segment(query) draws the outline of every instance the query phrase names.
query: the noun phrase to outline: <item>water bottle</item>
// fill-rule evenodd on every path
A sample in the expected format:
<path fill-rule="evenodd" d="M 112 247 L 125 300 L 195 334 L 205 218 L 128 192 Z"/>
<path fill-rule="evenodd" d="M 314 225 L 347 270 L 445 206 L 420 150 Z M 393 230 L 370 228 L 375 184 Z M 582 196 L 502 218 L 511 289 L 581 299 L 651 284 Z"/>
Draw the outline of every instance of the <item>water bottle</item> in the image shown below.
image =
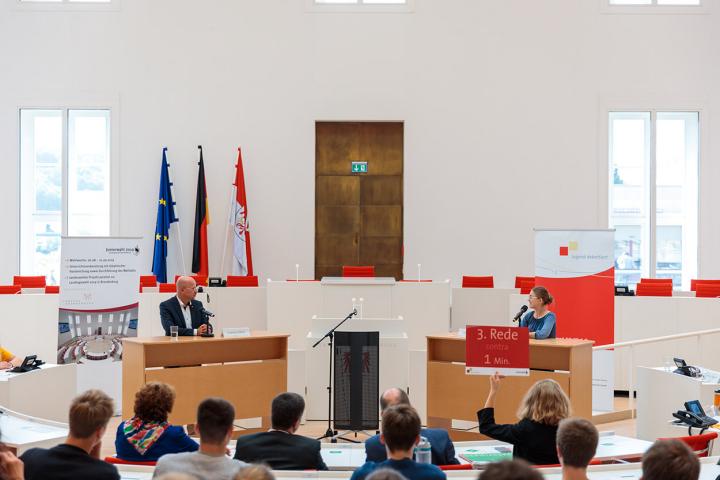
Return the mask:
<path fill-rule="evenodd" d="M 431 445 L 428 439 L 422 436 L 420 442 L 416 448 L 416 462 L 420 463 L 431 464 Z"/>

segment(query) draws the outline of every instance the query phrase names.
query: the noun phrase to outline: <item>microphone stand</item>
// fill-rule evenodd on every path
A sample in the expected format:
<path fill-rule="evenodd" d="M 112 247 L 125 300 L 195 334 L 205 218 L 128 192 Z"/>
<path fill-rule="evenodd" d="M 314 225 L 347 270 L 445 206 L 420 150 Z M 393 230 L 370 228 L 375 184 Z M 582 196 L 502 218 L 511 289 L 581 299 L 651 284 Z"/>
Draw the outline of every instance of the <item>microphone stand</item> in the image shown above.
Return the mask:
<path fill-rule="evenodd" d="M 332 390 L 333 378 L 332 374 L 333 370 L 333 364 L 334 332 L 342 325 L 353 316 L 357 314 L 357 310 L 355 309 L 350 313 L 344 319 L 332 328 L 311 347 L 316 348 L 325 338 L 329 338 L 329 380 L 327 388 L 328 394 L 328 427 L 324 435 L 316 439 L 319 440 L 326 438 L 330 438 L 332 443 L 337 443 L 336 434 L 332 427 L 331 407 L 332 399 Z M 344 439 L 345 440 L 355 442 L 354 440 Z"/>

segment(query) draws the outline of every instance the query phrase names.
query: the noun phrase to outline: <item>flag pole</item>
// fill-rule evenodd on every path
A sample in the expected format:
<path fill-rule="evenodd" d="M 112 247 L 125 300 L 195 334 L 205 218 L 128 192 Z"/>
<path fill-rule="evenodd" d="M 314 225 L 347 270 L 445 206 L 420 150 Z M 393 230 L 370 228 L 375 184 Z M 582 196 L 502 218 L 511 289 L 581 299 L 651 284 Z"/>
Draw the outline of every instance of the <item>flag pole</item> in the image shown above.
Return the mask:
<path fill-rule="evenodd" d="M 180 275 L 185 275 L 185 259 L 182 244 L 182 238 L 179 221 L 180 215 L 176 215 L 178 219 L 175 223 L 176 225 L 176 234 L 177 234 L 180 259 Z M 174 208 L 177 214 L 177 206 L 176 202 Z M 168 150 L 167 147 L 162 148 L 166 151 Z M 168 169 L 170 168 L 170 164 L 168 162 Z M 171 186 L 174 185 L 170 181 Z M 172 229 L 172 222 L 170 226 Z M 169 170 L 168 173 L 169 176 Z"/>
<path fill-rule="evenodd" d="M 234 206 L 233 204 L 235 196 L 236 186 L 234 186 L 231 189 L 229 202 L 228 207 L 228 212 L 226 225 L 223 244 L 221 264 L 220 267 L 221 277 L 226 277 L 226 262 L 226 257 L 228 246 L 228 240 L 230 225 L 231 215 L 234 224 Z"/>

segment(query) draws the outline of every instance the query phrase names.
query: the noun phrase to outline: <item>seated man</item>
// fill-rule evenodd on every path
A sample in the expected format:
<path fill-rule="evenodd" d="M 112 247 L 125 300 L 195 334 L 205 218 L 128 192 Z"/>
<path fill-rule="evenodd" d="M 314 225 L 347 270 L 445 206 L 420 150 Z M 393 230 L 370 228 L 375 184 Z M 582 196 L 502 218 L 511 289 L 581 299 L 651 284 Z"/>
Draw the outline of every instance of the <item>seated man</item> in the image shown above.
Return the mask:
<path fill-rule="evenodd" d="M 675 439 L 668 439 L 666 440 L 657 440 L 644 454 L 642 460 L 642 473 L 641 480 L 698 480 L 700 472 L 700 465 L 697 456 L 686 444 L 679 440 Z"/>
<path fill-rule="evenodd" d="M 446 430 L 434 428 L 422 428 L 420 435 L 425 438 L 430 442 L 431 448 L 432 464 L 438 465 L 459 464 L 459 460 L 455 456 L 455 451 L 453 443 Z M 387 459 L 385 447 L 380 441 L 380 435 L 375 435 L 365 441 L 366 461 L 380 462 Z M 392 388 L 385 391 L 380 398 L 381 411 L 384 412 L 388 406 L 401 404 L 410 405 L 410 402 L 406 392 L 398 388 Z"/>
<path fill-rule="evenodd" d="M 169 454 L 160 457 L 155 469 L 153 478 L 172 472 L 180 472 L 194 476 L 201 480 L 232 480 L 241 468 L 247 465 L 243 462 L 226 457 L 227 446 L 232 433 L 235 416 L 235 409 L 228 401 L 218 398 L 207 398 L 198 405 L 196 429 L 200 436 L 200 443 L 198 452 L 188 452 Z"/>
<path fill-rule="evenodd" d="M 400 404 L 385 409 L 382 416 L 382 428 L 381 441 L 385 444 L 388 459 L 382 462 L 368 462 L 353 473 L 351 480 L 362 480 L 376 469 L 383 468 L 390 468 L 399 472 L 409 480 L 443 480 L 447 477 L 441 469 L 433 464 L 417 463 L 412 459 L 415 446 L 420 442 L 420 419 L 416 411 L 410 405 Z"/>
<path fill-rule="evenodd" d="M 69 414 L 69 434 L 65 442 L 50 449 L 32 448 L 20 456 L 25 466 L 25 480 L 48 480 L 59 479 L 120 480 L 117 468 L 99 459 L 102 438 L 105 433 L 108 422 L 114 411 L 113 400 L 101 390 L 90 390 L 74 398 L 71 404 Z"/>
<path fill-rule="evenodd" d="M 295 434 L 298 429 L 305 406 L 303 398 L 295 393 L 287 392 L 278 395 L 273 399 L 271 407 L 271 420 L 272 428 L 268 431 L 243 436 L 237 439 L 235 458 L 250 463 L 265 463 L 275 470 L 328 470 L 320 453 L 320 441 Z"/>
<path fill-rule="evenodd" d="M 559 424 L 556 439 L 557 452 L 562 468 L 562 480 L 588 480 L 587 473 L 587 467 L 594 456 L 598 445 L 599 435 L 596 427 L 589 420 L 578 418 L 570 418 L 562 420 Z"/>
<path fill-rule="evenodd" d="M 178 336 L 186 336 L 201 335 L 207 333 L 208 328 L 203 310 L 203 303 L 194 299 L 197 294 L 196 282 L 192 277 L 184 276 L 180 276 L 176 283 L 176 296 L 162 302 L 159 306 L 161 322 L 166 336 L 170 336 L 170 326 L 178 326 Z"/>

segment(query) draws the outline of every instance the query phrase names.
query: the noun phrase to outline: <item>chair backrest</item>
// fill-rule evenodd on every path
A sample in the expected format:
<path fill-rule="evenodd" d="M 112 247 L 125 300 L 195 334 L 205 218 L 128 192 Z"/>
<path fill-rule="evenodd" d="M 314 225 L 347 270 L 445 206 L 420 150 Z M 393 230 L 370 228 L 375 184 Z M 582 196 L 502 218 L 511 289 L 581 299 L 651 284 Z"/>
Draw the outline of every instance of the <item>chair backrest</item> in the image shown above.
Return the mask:
<path fill-rule="evenodd" d="M 720 284 L 698 283 L 696 286 L 696 297 L 720 297 Z"/>
<path fill-rule="evenodd" d="M 45 293 L 48 294 L 59 294 L 60 287 L 57 285 L 47 285 L 45 288 Z"/>
<path fill-rule="evenodd" d="M 515 279 L 515 287 L 513 288 L 522 288 L 522 283 L 530 281 L 534 284 L 535 280 L 535 276 L 516 276 Z"/>
<path fill-rule="evenodd" d="M 712 446 L 713 442 L 718 436 L 718 432 L 711 432 L 699 435 L 680 437 L 674 438 L 683 442 L 700 457 L 708 457 L 710 452 L 712 451 Z M 665 440 L 669 438 L 660 438 L 657 440 Z"/>
<path fill-rule="evenodd" d="M 462 276 L 462 288 L 494 288 L 494 280 L 493 276 Z"/>
<path fill-rule="evenodd" d="M 703 284 L 720 285 L 720 280 L 716 279 L 691 279 L 691 291 L 696 291 L 697 285 L 697 284 L 701 283 Z"/>
<path fill-rule="evenodd" d="M 159 287 L 159 292 L 162 293 L 174 293 L 177 291 L 176 288 L 176 284 L 172 283 L 161 283 L 157 286 Z"/>
<path fill-rule="evenodd" d="M 521 284 L 520 289 L 520 293 L 523 294 L 529 294 L 531 291 L 535 286 L 535 279 L 524 281 Z"/>
<path fill-rule="evenodd" d="M 473 469 L 473 465 L 469 463 L 467 464 L 457 464 L 439 465 L 439 468 L 444 471 L 459 470 L 471 470 Z"/>
<path fill-rule="evenodd" d="M 153 287 L 157 286 L 157 280 L 156 276 L 153 274 L 151 275 L 141 275 L 140 278 L 140 286 L 143 287 Z"/>
<path fill-rule="evenodd" d="M 663 284 L 653 283 L 638 283 L 636 286 L 636 296 L 672 296 L 672 284 L 670 283 Z"/>
<path fill-rule="evenodd" d="M 239 276 L 227 275 L 226 286 L 229 287 L 258 287 L 258 276 Z"/>
<path fill-rule="evenodd" d="M 46 285 L 46 276 L 13 276 L 13 285 L 19 285 L 23 288 L 44 288 Z"/>
<path fill-rule="evenodd" d="M 375 266 L 342 266 L 342 277 L 375 277 Z"/>
<path fill-rule="evenodd" d="M 668 284 L 672 285 L 672 278 L 641 278 L 639 283 L 646 284 Z"/>
<path fill-rule="evenodd" d="M 20 294 L 21 292 L 22 287 L 19 285 L 3 285 L 1 286 L 0 287 L 0 294 Z"/>
<path fill-rule="evenodd" d="M 190 277 L 194 279 L 196 281 L 196 285 L 204 286 L 208 286 L 208 278 L 207 276 L 197 275 L 190 275 Z M 175 278 L 175 282 L 177 282 L 178 278 L 182 275 L 176 275 Z"/>
<path fill-rule="evenodd" d="M 155 461 L 130 461 L 121 459 L 114 456 L 108 456 L 103 460 L 107 463 L 121 465 L 127 465 L 150 466 L 155 466 L 157 462 Z"/>

